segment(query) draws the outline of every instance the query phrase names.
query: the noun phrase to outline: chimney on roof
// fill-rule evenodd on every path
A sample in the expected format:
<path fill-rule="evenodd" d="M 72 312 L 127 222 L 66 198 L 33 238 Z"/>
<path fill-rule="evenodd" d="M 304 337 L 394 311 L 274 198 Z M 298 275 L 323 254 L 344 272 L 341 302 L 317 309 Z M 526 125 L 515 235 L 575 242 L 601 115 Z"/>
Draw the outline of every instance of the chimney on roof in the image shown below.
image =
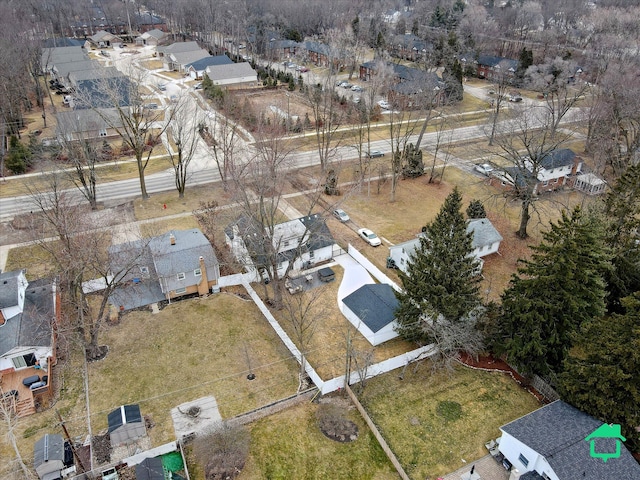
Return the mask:
<path fill-rule="evenodd" d="M 170 238 L 170 243 L 171 245 L 175 245 L 176 244 L 176 240 L 174 234 L 172 233 L 170 233 L 169 240 Z"/>

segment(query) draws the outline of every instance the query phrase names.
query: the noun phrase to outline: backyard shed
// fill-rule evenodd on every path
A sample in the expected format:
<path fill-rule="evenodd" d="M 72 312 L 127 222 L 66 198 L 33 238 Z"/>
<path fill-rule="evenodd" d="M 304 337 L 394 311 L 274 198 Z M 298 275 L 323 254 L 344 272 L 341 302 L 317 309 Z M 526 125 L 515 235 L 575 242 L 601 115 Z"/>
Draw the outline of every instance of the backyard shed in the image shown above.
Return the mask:
<path fill-rule="evenodd" d="M 62 436 L 57 434 L 46 434 L 34 443 L 34 467 L 38 476 L 42 480 L 53 480 L 61 478 L 61 472 L 65 467 L 64 461 L 65 457 L 64 441 Z"/>
<path fill-rule="evenodd" d="M 144 460 L 139 464 L 135 466 L 136 476 L 136 480 L 164 480 L 165 478 L 164 470 L 162 461 L 161 457 L 156 457 L 152 458 L 148 458 Z"/>
<path fill-rule="evenodd" d="M 108 432 L 110 436 L 111 445 L 115 447 L 121 445 L 129 443 L 141 437 L 146 435 L 146 427 L 140 411 L 139 405 L 124 405 L 108 413 Z"/>

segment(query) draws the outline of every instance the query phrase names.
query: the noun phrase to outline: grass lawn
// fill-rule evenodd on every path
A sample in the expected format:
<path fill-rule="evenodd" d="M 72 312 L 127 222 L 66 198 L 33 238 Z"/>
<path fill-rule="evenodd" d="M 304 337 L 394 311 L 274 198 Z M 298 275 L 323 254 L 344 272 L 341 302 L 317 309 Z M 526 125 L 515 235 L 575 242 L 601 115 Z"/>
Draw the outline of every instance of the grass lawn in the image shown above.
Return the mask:
<path fill-rule="evenodd" d="M 540 407 L 538 401 L 514 382 L 511 377 L 501 373 L 472 370 L 461 366 L 456 367 L 453 373 L 433 371 L 429 363 L 422 363 L 415 369 L 411 366 L 405 373 L 404 380 L 400 380 L 396 371 L 374 378 L 368 382 L 360 399 L 408 474 L 414 479 L 435 478 L 451 472 L 486 454 L 485 442 L 500 435 L 499 427 Z"/>
<path fill-rule="evenodd" d="M 148 312 L 132 312 L 124 316 L 120 324 L 109 327 L 101 338 L 101 342 L 110 346 L 110 351 L 106 358 L 89 366 L 90 396 L 94 433 L 107 427 L 107 413 L 119 405 L 134 402 L 140 403 L 142 413 L 151 415 L 156 426 L 149 431 L 153 445 L 159 445 L 175 437 L 169 410 L 182 403 L 212 394 L 217 400 L 222 418 L 228 418 L 295 393 L 298 385 L 297 374 L 298 366 L 253 303 L 231 294 L 221 294 L 173 303 L 155 315 Z M 250 370 L 257 378 L 251 382 L 245 379 Z"/>
<path fill-rule="evenodd" d="M 351 407 L 347 417 L 359 426 L 359 439 L 349 443 L 341 443 L 328 439 L 318 428 L 315 413 L 319 405 L 306 403 L 256 422 L 250 426 L 251 438 L 249 457 L 244 470 L 238 478 L 242 480 L 275 479 L 322 479 L 326 478 L 352 480 L 369 479 L 382 480 L 398 478 L 397 474 L 376 441 L 355 409 Z"/>

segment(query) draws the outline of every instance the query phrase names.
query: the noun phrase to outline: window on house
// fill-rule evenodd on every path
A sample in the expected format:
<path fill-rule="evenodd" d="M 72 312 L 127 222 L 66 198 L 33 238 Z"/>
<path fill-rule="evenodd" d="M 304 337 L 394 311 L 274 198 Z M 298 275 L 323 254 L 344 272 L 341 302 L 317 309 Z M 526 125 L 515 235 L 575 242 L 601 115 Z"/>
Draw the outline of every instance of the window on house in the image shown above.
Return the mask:
<path fill-rule="evenodd" d="M 15 369 L 23 368 L 27 367 L 26 361 L 25 360 L 23 356 L 18 356 L 20 357 L 14 357 L 11 359 L 13 363 Z"/>
<path fill-rule="evenodd" d="M 194 270 L 194 275 L 197 276 L 201 276 L 202 274 L 202 270 L 199 268 Z"/>
<path fill-rule="evenodd" d="M 185 273 L 183 272 L 177 274 L 177 280 L 184 280 L 185 278 Z"/>
<path fill-rule="evenodd" d="M 543 182 L 543 186 L 548 186 L 548 182 L 549 184 L 548 180 L 546 180 Z"/>
<path fill-rule="evenodd" d="M 555 178 L 554 180 L 554 184 L 555 182 L 557 184 L 559 180 L 559 178 Z"/>
<path fill-rule="evenodd" d="M 312 260 L 314 257 L 314 251 L 312 250 L 310 250 L 309 255 L 309 256 Z"/>
<path fill-rule="evenodd" d="M 175 294 L 182 294 L 186 293 L 186 288 L 180 288 L 175 290 Z"/>
<path fill-rule="evenodd" d="M 405 262 L 404 258 L 401 258 L 400 261 L 401 264 L 404 264 L 404 260 Z"/>
<path fill-rule="evenodd" d="M 284 247 L 288 247 L 289 246 L 289 242 L 288 240 L 284 240 Z"/>
<path fill-rule="evenodd" d="M 520 454 L 518 458 L 518 459 L 524 467 L 527 467 L 529 462 L 529 460 L 522 454 Z"/>

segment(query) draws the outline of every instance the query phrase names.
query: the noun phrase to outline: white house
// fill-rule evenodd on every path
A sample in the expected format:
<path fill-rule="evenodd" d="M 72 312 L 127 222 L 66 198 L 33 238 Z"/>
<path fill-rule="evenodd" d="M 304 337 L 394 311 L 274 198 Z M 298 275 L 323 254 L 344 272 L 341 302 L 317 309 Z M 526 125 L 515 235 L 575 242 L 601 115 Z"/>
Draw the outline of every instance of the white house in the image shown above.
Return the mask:
<path fill-rule="evenodd" d="M 142 46 L 147 45 L 157 46 L 162 43 L 164 39 L 168 36 L 166 33 L 158 29 L 154 29 L 144 33 L 135 39 L 136 45 Z"/>
<path fill-rule="evenodd" d="M 621 436 L 598 434 L 604 430 L 603 425 L 609 426 L 562 401 L 558 400 L 501 427 L 502 436 L 499 443 L 499 450 L 512 466 L 510 479 L 553 480 L 600 480 L 604 479 L 633 480 L 640 478 L 640 466 L 625 447 L 621 445 Z M 591 454 L 591 449 L 603 452 L 614 452 L 619 447 L 621 455 L 606 462 L 600 458 Z M 592 436 L 600 437 L 596 439 L 587 438 Z"/>
<path fill-rule="evenodd" d="M 257 73 L 248 62 L 242 62 L 229 65 L 224 65 L 208 66 L 205 70 L 205 72 L 214 85 L 225 86 L 254 86 L 258 85 L 258 78 Z"/>
<path fill-rule="evenodd" d="M 387 284 L 368 283 L 362 286 L 342 299 L 340 303 L 340 309 L 343 314 L 358 331 L 374 346 L 381 344 L 398 336 L 395 330 L 395 314 L 398 304 L 393 288 Z"/>
<path fill-rule="evenodd" d="M 225 55 L 219 55 L 215 56 L 208 56 L 186 65 L 185 68 L 185 73 L 188 73 L 192 79 L 202 79 L 205 72 L 207 67 L 211 66 L 226 65 L 233 65 L 234 63 L 230 58 Z"/>
<path fill-rule="evenodd" d="M 473 240 L 472 245 L 474 249 L 472 253 L 476 258 L 480 259 L 482 265 L 482 258 L 491 254 L 498 252 L 501 242 L 504 239 L 487 218 L 473 219 L 467 221 L 467 233 L 473 233 Z M 389 258 L 394 264 L 399 269 L 406 273 L 407 271 L 407 266 L 410 256 L 414 254 L 419 245 L 420 234 L 415 239 L 391 246 Z"/>
<path fill-rule="evenodd" d="M 282 276 L 287 270 L 301 270 L 331 259 L 333 255 L 333 246 L 335 242 L 322 216 L 314 214 L 285 222 L 274 226 L 273 238 L 273 248 L 277 253 L 277 265 L 278 275 Z M 260 280 L 261 270 L 270 267 L 269 251 L 264 244 L 265 234 L 247 217 L 243 215 L 225 228 L 225 241 L 236 259 L 247 271 L 255 274 L 256 281 Z M 290 261 L 294 264 L 289 268 Z"/>

